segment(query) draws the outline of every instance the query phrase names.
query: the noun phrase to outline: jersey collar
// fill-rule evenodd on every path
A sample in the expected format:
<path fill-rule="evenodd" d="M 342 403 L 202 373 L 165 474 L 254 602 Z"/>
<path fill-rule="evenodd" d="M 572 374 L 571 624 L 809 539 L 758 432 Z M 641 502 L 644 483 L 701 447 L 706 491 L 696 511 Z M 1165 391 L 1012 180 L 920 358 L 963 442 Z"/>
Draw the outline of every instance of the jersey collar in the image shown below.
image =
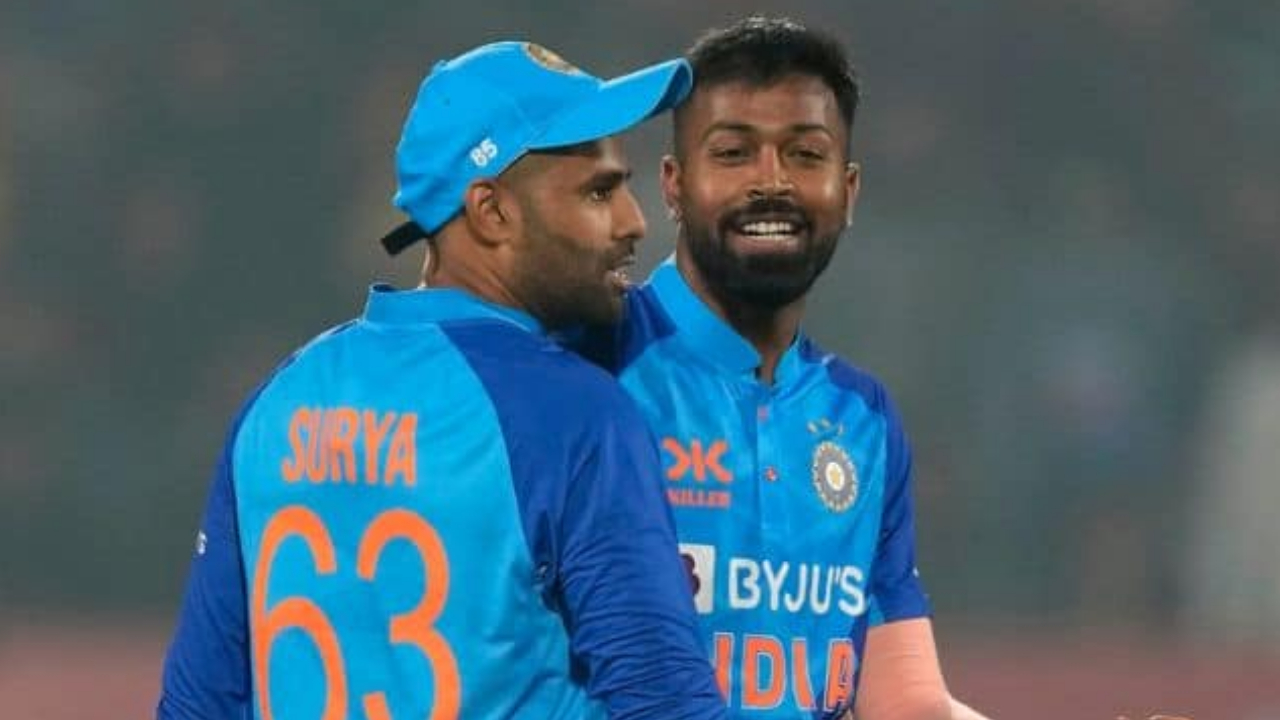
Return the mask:
<path fill-rule="evenodd" d="M 653 270 L 647 284 L 659 302 L 675 322 L 680 339 L 704 358 L 736 374 L 747 374 L 754 378 L 762 360 L 753 345 L 716 314 L 690 287 L 678 270 L 673 255 Z M 781 357 L 775 373 L 775 384 L 786 383 L 796 377 L 801 369 L 800 346 L 802 333 L 798 334 Z"/>
<path fill-rule="evenodd" d="M 368 323 L 396 326 L 412 326 L 452 320 L 483 319 L 494 319 L 510 323 L 532 333 L 543 334 L 541 324 L 532 316 L 519 310 L 486 302 L 463 290 L 442 288 L 399 290 L 385 283 L 371 285 L 363 318 Z"/>

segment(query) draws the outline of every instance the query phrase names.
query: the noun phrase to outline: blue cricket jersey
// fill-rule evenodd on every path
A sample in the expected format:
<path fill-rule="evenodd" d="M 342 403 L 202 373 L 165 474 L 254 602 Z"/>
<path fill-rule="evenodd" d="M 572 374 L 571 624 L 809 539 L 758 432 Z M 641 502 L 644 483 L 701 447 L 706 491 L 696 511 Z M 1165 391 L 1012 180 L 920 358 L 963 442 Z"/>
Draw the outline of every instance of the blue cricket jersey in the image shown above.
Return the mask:
<path fill-rule="evenodd" d="M 604 718 L 719 718 L 725 711 L 702 647 L 668 508 L 664 500 L 659 455 L 636 406 L 605 373 L 551 343 L 531 317 L 452 290 L 398 291 L 375 285 L 362 317 L 317 337 L 282 365 L 251 398 L 234 424 L 215 473 L 178 625 L 164 668 L 159 718 Z"/>
<path fill-rule="evenodd" d="M 868 625 L 929 615 L 929 608 L 915 568 L 910 451 L 897 415 L 883 387 L 874 378 L 820 349 L 801 333 L 781 358 L 772 387 L 755 378 L 760 359 L 756 350 L 693 293 L 671 260 L 656 269 L 648 284 L 629 295 L 626 322 L 608 338 L 588 336 L 583 351 L 615 372 L 639 405 L 660 440 L 665 462 L 666 486 L 708 653 L 714 658 L 719 685 L 735 717 L 768 718 L 836 717 L 853 702 Z"/>

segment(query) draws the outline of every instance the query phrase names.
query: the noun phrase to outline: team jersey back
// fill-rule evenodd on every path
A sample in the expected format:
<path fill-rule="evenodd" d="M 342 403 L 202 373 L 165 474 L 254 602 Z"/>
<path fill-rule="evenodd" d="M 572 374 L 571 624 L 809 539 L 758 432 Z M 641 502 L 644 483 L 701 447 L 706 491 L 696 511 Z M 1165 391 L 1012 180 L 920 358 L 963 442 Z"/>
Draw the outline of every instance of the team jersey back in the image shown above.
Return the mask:
<path fill-rule="evenodd" d="M 532 317 L 452 289 L 399 291 L 375 285 L 363 317 L 324 334 L 295 354 L 256 392 L 233 425 L 213 480 L 174 638 L 166 658 L 157 718 L 173 720 L 216 717 L 301 718 L 389 717 L 574 719 L 712 720 L 726 713 L 698 638 L 696 614 L 680 562 L 671 511 L 664 499 L 658 450 L 639 410 L 613 378 L 552 342 Z"/>
<path fill-rule="evenodd" d="M 546 568 L 535 567 L 525 536 L 503 429 L 491 394 L 445 327 L 401 329 L 356 322 L 330 333 L 307 346 L 264 388 L 243 419 L 234 444 L 232 469 L 250 606 L 252 655 L 257 716 L 320 717 L 426 717 L 591 717 L 604 715 L 570 676 L 566 631 L 544 600 Z M 488 318 L 486 334 L 536 354 L 536 340 L 522 330 Z"/>
<path fill-rule="evenodd" d="M 866 374 L 824 352 L 801 336 L 782 358 L 772 387 L 758 382 L 754 373 L 760 359 L 753 348 L 704 306 L 669 263 L 659 267 L 648 284 L 629 296 L 627 323 L 605 348 L 591 341 L 586 351 L 611 367 L 641 408 L 662 446 L 669 502 L 674 510 L 682 554 L 689 572 L 707 650 L 714 659 L 719 683 L 735 717 L 835 717 L 852 704 L 868 625 L 927 614 L 927 603 L 916 577 L 909 489 L 910 455 L 896 416 L 881 386 Z"/>

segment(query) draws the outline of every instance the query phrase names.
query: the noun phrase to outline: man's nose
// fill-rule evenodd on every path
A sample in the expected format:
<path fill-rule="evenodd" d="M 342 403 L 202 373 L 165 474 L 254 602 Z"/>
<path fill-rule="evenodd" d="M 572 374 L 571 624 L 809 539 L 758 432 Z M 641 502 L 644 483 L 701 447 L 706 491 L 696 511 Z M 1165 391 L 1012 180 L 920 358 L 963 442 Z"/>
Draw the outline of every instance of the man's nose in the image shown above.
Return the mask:
<path fill-rule="evenodd" d="M 765 148 L 758 155 L 757 167 L 758 171 L 755 180 L 747 192 L 752 199 L 771 197 L 788 196 L 794 191 L 794 185 L 778 148 Z"/>
<path fill-rule="evenodd" d="M 619 194 L 620 204 L 615 221 L 615 237 L 620 240 L 638 241 L 643 238 L 647 231 L 647 224 L 636 198 L 629 188 L 624 186 Z"/>

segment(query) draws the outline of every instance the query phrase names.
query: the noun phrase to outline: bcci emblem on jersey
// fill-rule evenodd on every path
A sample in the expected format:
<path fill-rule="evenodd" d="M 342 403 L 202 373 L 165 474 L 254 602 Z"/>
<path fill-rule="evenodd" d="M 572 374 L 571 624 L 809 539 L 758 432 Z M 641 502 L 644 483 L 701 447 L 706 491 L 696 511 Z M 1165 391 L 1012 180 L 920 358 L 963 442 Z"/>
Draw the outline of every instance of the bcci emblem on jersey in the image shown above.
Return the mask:
<path fill-rule="evenodd" d="M 847 453 L 838 445 L 830 441 L 823 441 L 815 448 L 812 465 L 813 483 L 820 499 L 827 508 L 835 512 L 844 512 L 857 500 L 858 480 L 855 466 Z"/>

